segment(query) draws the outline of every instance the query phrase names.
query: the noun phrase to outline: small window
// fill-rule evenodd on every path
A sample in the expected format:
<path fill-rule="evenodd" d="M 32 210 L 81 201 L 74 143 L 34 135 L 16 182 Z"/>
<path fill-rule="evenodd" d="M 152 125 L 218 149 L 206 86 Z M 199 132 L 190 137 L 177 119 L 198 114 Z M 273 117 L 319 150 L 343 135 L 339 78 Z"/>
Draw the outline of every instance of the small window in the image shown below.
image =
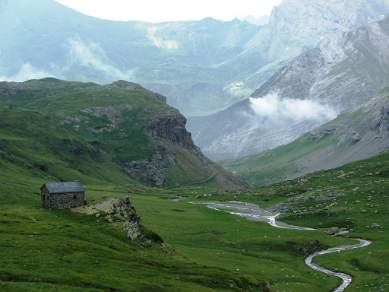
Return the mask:
<path fill-rule="evenodd" d="M 74 201 L 75 200 L 77 199 L 77 195 L 75 193 L 73 196 Z"/>

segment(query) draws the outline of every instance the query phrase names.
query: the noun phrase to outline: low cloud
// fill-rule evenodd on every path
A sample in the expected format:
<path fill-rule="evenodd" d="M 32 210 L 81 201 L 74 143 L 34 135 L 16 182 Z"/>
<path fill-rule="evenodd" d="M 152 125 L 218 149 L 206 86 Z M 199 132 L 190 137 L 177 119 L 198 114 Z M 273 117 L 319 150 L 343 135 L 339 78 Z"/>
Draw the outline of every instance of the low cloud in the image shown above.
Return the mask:
<path fill-rule="evenodd" d="M 253 90 L 247 87 L 245 83 L 242 81 L 237 81 L 232 83 L 231 83 L 225 87 L 224 86 L 224 91 L 229 93 L 230 95 L 238 97 L 248 96 Z"/>
<path fill-rule="evenodd" d="M 68 41 L 70 45 L 70 51 L 72 58 L 78 61 L 81 65 L 92 68 L 105 74 L 115 79 L 120 79 L 129 80 L 133 79 L 133 75 L 132 71 L 123 71 L 110 64 L 106 57 L 102 48 L 98 44 L 91 42 L 85 42 L 79 39 L 69 39 Z"/>
<path fill-rule="evenodd" d="M 265 118 L 276 121 L 282 121 L 282 120 L 295 122 L 312 121 L 322 123 L 326 122 L 337 117 L 337 112 L 331 107 L 312 100 L 305 100 L 285 98 L 285 99 L 280 98 L 278 94 L 272 93 L 260 98 L 250 98 L 251 107 L 258 117 Z"/>
<path fill-rule="evenodd" d="M 166 40 L 158 36 L 157 37 L 158 28 L 156 27 L 150 27 L 147 31 L 147 36 L 150 41 L 157 47 L 162 49 L 173 50 L 177 50 L 179 47 L 179 45 L 177 41 L 173 40 Z"/>
<path fill-rule="evenodd" d="M 0 80 L 2 81 L 6 81 L 10 82 L 11 81 L 22 82 L 28 80 L 35 79 L 39 79 L 49 77 L 54 77 L 53 75 L 43 70 L 38 69 L 33 67 L 30 63 L 24 63 L 26 64 L 22 65 L 18 72 L 12 75 L 8 76 L 0 76 Z"/>

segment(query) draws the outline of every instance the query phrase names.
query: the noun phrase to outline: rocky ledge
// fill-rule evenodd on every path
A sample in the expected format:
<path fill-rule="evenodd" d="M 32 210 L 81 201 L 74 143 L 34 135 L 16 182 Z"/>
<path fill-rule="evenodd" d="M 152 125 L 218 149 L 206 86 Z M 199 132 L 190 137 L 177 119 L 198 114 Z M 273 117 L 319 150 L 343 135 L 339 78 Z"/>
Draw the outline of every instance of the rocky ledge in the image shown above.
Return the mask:
<path fill-rule="evenodd" d="M 132 204 L 129 197 L 117 199 L 109 198 L 96 204 L 74 209 L 75 212 L 77 212 L 93 216 L 97 218 L 113 224 L 118 223 L 125 232 L 128 239 L 138 243 L 145 247 L 149 247 L 155 244 L 161 244 L 163 241 L 160 236 L 144 228 L 140 223 L 140 218 Z"/>
<path fill-rule="evenodd" d="M 178 113 L 175 114 L 164 115 L 154 119 L 150 124 L 148 128 L 148 131 L 152 137 L 168 141 L 174 144 L 179 145 L 187 149 L 192 150 L 197 149 L 193 142 L 191 134 L 187 131 L 186 126 L 187 122 L 186 118 Z"/>

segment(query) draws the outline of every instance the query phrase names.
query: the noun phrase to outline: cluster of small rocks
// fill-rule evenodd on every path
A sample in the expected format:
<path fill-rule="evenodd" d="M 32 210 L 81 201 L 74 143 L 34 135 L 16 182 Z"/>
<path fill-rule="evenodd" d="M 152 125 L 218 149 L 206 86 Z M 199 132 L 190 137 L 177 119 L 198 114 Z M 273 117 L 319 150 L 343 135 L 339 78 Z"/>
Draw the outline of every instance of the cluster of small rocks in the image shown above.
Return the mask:
<path fill-rule="evenodd" d="M 346 234 L 350 232 L 351 231 L 346 228 L 334 227 L 333 227 L 329 229 L 326 233 L 329 235 L 333 236 L 337 236 Z"/>
<path fill-rule="evenodd" d="M 383 229 L 383 226 L 377 223 L 373 223 L 368 226 L 367 227 L 367 228 L 372 229 Z"/>

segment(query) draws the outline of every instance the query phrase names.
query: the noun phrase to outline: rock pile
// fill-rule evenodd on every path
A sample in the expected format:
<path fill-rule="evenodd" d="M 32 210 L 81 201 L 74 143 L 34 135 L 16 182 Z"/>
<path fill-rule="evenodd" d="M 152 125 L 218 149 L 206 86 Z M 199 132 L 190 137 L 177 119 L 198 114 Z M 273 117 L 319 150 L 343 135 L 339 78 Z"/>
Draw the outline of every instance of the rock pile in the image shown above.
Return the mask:
<path fill-rule="evenodd" d="M 99 203 L 81 208 L 76 209 L 75 211 L 86 214 L 92 215 L 111 223 L 120 223 L 126 233 L 127 238 L 132 241 L 135 241 L 146 247 L 152 246 L 155 243 L 162 243 L 163 241 L 158 235 L 144 228 L 140 223 L 140 218 L 132 204 L 129 197 L 117 199 L 109 198 Z"/>

